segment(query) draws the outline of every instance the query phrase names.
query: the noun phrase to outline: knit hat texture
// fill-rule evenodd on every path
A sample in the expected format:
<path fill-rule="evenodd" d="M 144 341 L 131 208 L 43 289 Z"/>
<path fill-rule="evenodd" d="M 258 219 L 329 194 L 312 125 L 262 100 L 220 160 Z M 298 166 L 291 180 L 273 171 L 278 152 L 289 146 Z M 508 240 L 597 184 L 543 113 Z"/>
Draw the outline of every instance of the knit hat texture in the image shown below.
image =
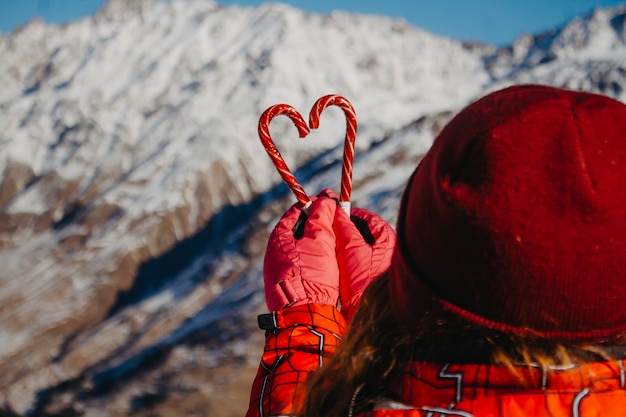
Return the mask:
<path fill-rule="evenodd" d="M 570 340 L 599 340 L 626 331 L 626 105 L 605 96 L 536 85 L 513 86 L 490 94 L 465 108 L 443 129 L 410 179 L 402 199 L 398 223 L 398 240 L 390 273 L 390 293 L 394 312 L 399 320 L 409 325 L 435 305 L 471 323 L 504 331 Z"/>

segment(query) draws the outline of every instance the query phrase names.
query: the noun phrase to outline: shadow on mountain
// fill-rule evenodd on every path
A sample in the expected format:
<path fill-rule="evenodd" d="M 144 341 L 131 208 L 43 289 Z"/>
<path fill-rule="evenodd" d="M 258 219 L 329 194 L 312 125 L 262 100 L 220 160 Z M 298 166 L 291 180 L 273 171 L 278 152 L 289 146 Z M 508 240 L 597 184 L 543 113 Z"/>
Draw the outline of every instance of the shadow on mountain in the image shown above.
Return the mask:
<path fill-rule="evenodd" d="M 50 407 L 62 397 L 70 397 L 80 402 L 88 402 L 105 398 L 113 398 L 138 381 L 155 379 L 159 382 L 151 384 L 149 391 L 140 391 L 129 401 L 130 410 L 134 413 L 148 410 L 165 401 L 171 393 L 185 388 L 170 380 L 173 375 L 163 368 L 173 348 L 177 345 L 182 344 L 190 346 L 201 345 L 210 350 L 239 338 L 245 337 L 246 323 L 242 323 L 242 317 L 229 317 L 213 322 L 203 328 L 197 328 L 184 335 L 182 339 L 167 338 L 159 343 L 146 348 L 117 364 L 86 370 L 79 376 L 38 392 L 36 403 L 27 415 L 31 417 L 71 417 L 85 415 L 73 404 L 69 404 L 64 408 L 51 414 Z M 19 416 L 8 411 L 0 410 L 0 416 Z M 186 387 L 192 392 L 197 387 Z M 232 329 L 240 329 L 233 333 Z"/>
<path fill-rule="evenodd" d="M 177 243 L 172 249 L 160 256 L 151 259 L 141 264 L 129 290 L 119 292 L 116 301 L 106 316 L 111 317 L 127 307 L 138 303 L 165 290 L 183 274 L 187 273 L 192 285 L 188 281 L 186 286 L 190 290 L 209 275 L 211 271 L 211 263 L 209 262 L 197 271 L 192 270 L 193 263 L 200 258 L 216 259 L 226 252 L 241 253 L 242 244 L 246 238 L 246 233 L 237 233 L 237 229 L 241 228 L 251 219 L 269 202 L 284 196 L 290 191 L 282 182 L 268 191 L 243 204 L 226 206 L 213 216 L 206 226 L 191 236 Z M 317 175 L 339 164 L 341 159 L 332 158 L 329 164 L 328 156 L 339 151 L 341 144 L 311 159 L 293 174 L 303 183 L 307 182 L 313 175 Z M 174 296 L 179 299 L 184 295 L 179 292 Z"/>
<path fill-rule="evenodd" d="M 137 381 L 156 379 L 158 383 L 150 385 L 150 390 L 138 393 L 130 401 L 129 405 L 133 413 L 149 410 L 153 407 L 165 401 L 173 390 L 180 391 L 181 387 L 174 381 L 169 380 L 172 374 L 164 369 L 172 349 L 179 345 L 194 346 L 201 346 L 208 351 L 217 351 L 235 340 L 242 340 L 247 338 L 253 325 L 241 312 L 241 307 L 250 301 L 253 296 L 249 291 L 239 291 L 248 284 L 238 282 L 221 294 L 213 301 L 187 320 L 178 328 L 155 344 L 144 348 L 120 361 L 119 358 L 124 357 L 124 347 L 113 353 L 104 361 L 85 371 L 79 376 L 43 390 L 39 392 L 33 409 L 27 414 L 32 417 L 47 416 L 70 417 L 84 415 L 72 404 L 52 415 L 48 409 L 60 398 L 68 396 L 82 402 L 115 397 Z"/>

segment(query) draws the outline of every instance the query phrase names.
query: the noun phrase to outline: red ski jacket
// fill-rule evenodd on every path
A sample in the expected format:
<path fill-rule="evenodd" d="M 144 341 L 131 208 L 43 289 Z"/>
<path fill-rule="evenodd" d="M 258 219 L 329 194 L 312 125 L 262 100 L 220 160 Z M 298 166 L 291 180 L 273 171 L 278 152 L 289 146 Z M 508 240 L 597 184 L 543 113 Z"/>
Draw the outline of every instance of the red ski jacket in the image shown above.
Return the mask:
<path fill-rule="evenodd" d="M 524 365 L 514 372 L 505 367 L 490 365 L 467 365 L 414 363 L 407 368 L 399 395 L 403 403 L 380 403 L 374 411 L 364 413 L 359 417 L 442 417 L 446 416 L 467 417 L 477 416 L 536 417 L 581 417 L 626 415 L 626 373 L 623 361 L 617 360 L 574 366 L 566 366 L 547 369 Z M 337 349 L 347 325 L 340 312 L 331 305 L 308 304 L 290 308 L 268 315 L 263 327 L 268 329 L 263 357 L 253 385 L 247 417 L 279 417 L 290 416 L 300 408 L 302 398 L 295 395 L 297 386 L 304 382 L 309 372 L 318 368 Z"/>
<path fill-rule="evenodd" d="M 306 304 L 283 309 L 268 315 L 269 323 L 260 323 L 261 327 L 267 329 L 264 351 L 258 371 L 253 383 L 249 407 L 246 417 L 290 416 L 298 409 L 303 399 L 296 396 L 298 385 L 304 383 L 309 372 L 322 366 L 325 359 L 332 354 L 339 345 L 347 326 L 342 314 L 332 305 Z"/>

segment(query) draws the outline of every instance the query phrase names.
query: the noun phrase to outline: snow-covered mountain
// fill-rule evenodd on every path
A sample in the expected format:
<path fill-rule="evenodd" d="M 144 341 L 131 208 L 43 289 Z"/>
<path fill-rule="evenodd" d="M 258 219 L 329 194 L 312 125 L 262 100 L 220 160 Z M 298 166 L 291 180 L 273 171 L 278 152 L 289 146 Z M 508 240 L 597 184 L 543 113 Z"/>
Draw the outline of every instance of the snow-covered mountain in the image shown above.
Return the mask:
<path fill-rule="evenodd" d="M 547 33 L 523 36 L 506 49 L 438 37 L 396 19 L 340 13 L 325 15 L 307 13 L 276 3 L 257 8 L 225 7 L 208 0 L 110 0 L 94 17 L 56 27 L 36 20 L 0 39 L 0 265 L 0 334 L 0 411 L 17 415 L 185 415 L 242 416 L 262 342 L 262 333 L 255 329 L 255 315 L 263 310 L 261 263 L 267 236 L 282 211 L 294 201 L 266 156 L 256 133 L 258 118 L 267 106 L 286 101 L 306 115 L 316 98 L 333 92 L 346 96 L 356 108 L 359 125 L 354 173 L 353 203 L 376 211 L 393 223 L 399 196 L 407 177 L 436 134 L 455 111 L 486 92 L 514 83 L 542 83 L 604 93 L 626 102 L 626 6 L 595 10 Z M 312 195 L 325 186 L 337 189 L 345 119 L 339 109 L 327 109 L 319 129 L 301 141 L 286 117 L 273 120 L 271 133 L 290 166 Z"/>

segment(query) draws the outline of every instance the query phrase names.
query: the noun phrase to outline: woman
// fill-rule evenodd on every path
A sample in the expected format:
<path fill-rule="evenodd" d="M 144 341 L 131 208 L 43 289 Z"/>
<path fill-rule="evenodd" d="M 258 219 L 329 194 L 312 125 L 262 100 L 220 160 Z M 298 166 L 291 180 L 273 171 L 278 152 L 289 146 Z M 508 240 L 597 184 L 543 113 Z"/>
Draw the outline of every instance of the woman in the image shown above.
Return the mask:
<path fill-rule="evenodd" d="M 381 236 L 391 236 L 380 218 L 364 211 L 355 214 L 361 231 L 333 206 L 332 197 L 321 195 L 304 224 L 305 246 L 279 244 L 270 238 L 266 260 L 266 293 L 273 320 L 262 364 L 254 386 L 249 415 L 346 416 L 586 416 L 626 414 L 626 373 L 622 359 L 626 351 L 626 105 L 603 96 L 533 85 L 511 87 L 488 95 L 464 109 L 444 129 L 408 182 L 401 204 L 397 229 L 398 237 L 391 261 L 375 270 L 361 265 L 375 252 L 388 262 L 389 247 Z M 304 289 L 282 303 L 269 303 L 285 278 L 298 277 Z M 342 342 L 346 325 L 336 308 L 337 298 L 350 314 L 355 305 L 360 306 Z M 298 208 L 291 208 L 276 228 L 287 227 Z M 323 362 L 324 367 L 312 374 L 304 390 L 302 381 Z M 388 270 L 380 279 L 374 279 L 383 268 Z"/>

